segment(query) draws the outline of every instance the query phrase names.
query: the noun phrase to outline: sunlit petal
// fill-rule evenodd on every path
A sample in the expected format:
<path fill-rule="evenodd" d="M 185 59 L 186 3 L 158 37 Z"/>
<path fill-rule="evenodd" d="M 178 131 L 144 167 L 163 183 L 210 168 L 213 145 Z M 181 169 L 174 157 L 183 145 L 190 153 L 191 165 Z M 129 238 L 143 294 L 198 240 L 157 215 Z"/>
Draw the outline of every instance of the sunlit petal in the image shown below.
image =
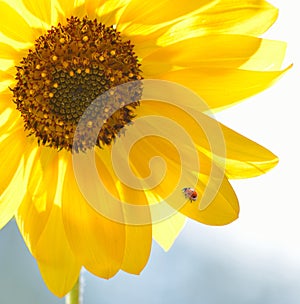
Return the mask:
<path fill-rule="evenodd" d="M 149 222 L 145 221 L 144 225 L 130 225 L 129 222 L 126 226 L 126 242 L 124 256 L 121 269 L 130 273 L 139 274 L 145 266 L 149 258 L 152 242 L 152 228 Z M 148 205 L 148 201 L 143 189 L 140 190 L 134 189 L 122 183 L 121 183 L 112 166 L 110 150 L 105 150 L 105 151 L 97 149 L 97 165 L 99 172 L 103 171 L 103 167 L 105 167 L 112 178 L 116 186 L 116 190 L 121 201 L 128 204 L 139 206 L 144 206 L 144 214 L 139 214 L 140 218 L 144 217 L 150 220 L 150 211 L 146 206 Z M 126 211 L 124 217 L 124 221 L 126 224 Z M 122 165 L 120 164 L 121 158 L 119 162 L 119 169 Z M 121 150 L 119 154 L 123 154 Z"/>
<path fill-rule="evenodd" d="M 256 94 L 268 88 L 281 76 L 285 73 L 287 69 L 282 71 L 255 71 L 236 69 L 217 68 L 213 69 L 205 68 L 191 68 L 187 69 L 184 69 L 153 76 L 153 78 L 163 79 L 179 83 L 190 88 L 197 93 L 208 105 L 211 110 L 220 110 L 232 105 L 246 98 Z"/>
<path fill-rule="evenodd" d="M 203 210 L 200 207 L 199 203 L 195 202 L 190 202 L 188 201 L 180 211 L 182 213 L 190 218 L 205 224 L 210 225 L 225 225 L 230 223 L 238 218 L 239 212 L 239 204 L 235 193 L 230 184 L 226 178 L 224 178 L 219 188 L 213 201 Z M 199 175 L 199 182 L 196 187 L 199 192 L 206 187 L 209 180 L 209 177 L 205 175 Z"/>
<path fill-rule="evenodd" d="M 6 35 L 10 38 L 14 39 L 21 42 L 26 42 L 30 41 L 31 43 L 33 36 L 33 31 L 31 28 L 23 18 L 14 9 L 4 2 L 0 2 L 0 17 L 1 21 L 0 26 L 0 32 L 4 33 Z"/>
<path fill-rule="evenodd" d="M 249 36 L 235 35 L 208 35 L 184 40 L 162 48 L 158 48 L 148 56 L 145 56 L 142 61 L 143 67 L 143 71 L 150 76 L 156 74 L 160 71 L 168 72 L 175 68 L 181 67 L 190 68 L 237 68 L 241 66 L 254 70 L 269 70 L 280 69 L 285 54 L 286 44 L 282 42 L 263 39 Z M 162 61 L 164 63 L 163 67 L 159 69 L 159 65 L 162 65 Z"/>
<path fill-rule="evenodd" d="M 178 236 L 184 227 L 187 218 L 180 213 L 176 213 L 169 218 L 161 222 L 155 223 L 153 226 L 153 239 L 166 251 L 168 251 L 172 246 Z"/>
<path fill-rule="evenodd" d="M 52 9 L 51 5 L 53 1 L 54 0 L 41 0 L 37 1 L 31 0 L 22 0 L 22 1 L 27 9 L 35 16 L 41 20 L 49 24 L 51 23 L 52 19 Z"/>
<path fill-rule="evenodd" d="M 226 175 L 230 178 L 247 178 L 260 175 L 265 173 L 278 164 L 278 158 L 274 154 L 262 146 L 245 137 L 222 125 L 222 131 L 224 136 L 224 140 L 226 144 L 226 159 L 221 162 L 225 161 L 226 167 Z"/>
<path fill-rule="evenodd" d="M 26 193 L 27 188 L 27 184 L 30 177 L 29 175 L 34 158 L 36 153 L 36 149 L 32 150 L 32 144 L 26 144 L 24 152 L 17 168 L 15 168 L 15 173 L 11 179 L 9 180 L 10 182 L 4 191 L 1 188 L 0 205 L 0 228 L 2 228 L 13 216 L 16 212 L 24 197 Z M 7 183 L 8 179 L 5 182 Z"/>
<path fill-rule="evenodd" d="M 67 240 L 62 221 L 61 209 L 55 205 L 52 209 L 45 227 L 35 248 L 35 253 L 40 271 L 43 278 L 49 289 L 56 295 L 60 297 L 66 295 L 76 282 L 78 278 L 81 266 L 72 251 Z"/>
<path fill-rule="evenodd" d="M 93 209 L 87 202 L 78 188 L 74 175 L 72 165 L 68 163 L 62 194 L 62 209 L 63 217 L 66 233 L 72 249 L 82 264 L 91 272 L 103 278 L 109 278 L 115 275 L 117 271 L 121 268 L 124 254 L 126 229 L 124 225 L 111 221 Z M 102 199 L 105 200 L 104 196 Z"/>
<path fill-rule="evenodd" d="M 232 0 L 221 0 L 215 5 L 211 5 L 197 16 L 193 16 L 176 24 L 164 35 L 160 38 L 159 43 L 161 45 L 171 44 L 177 41 L 199 36 L 221 33 L 240 34 L 256 36 L 260 35 L 266 31 L 276 20 L 278 16 L 278 9 L 265 1 L 257 0 L 238 1 Z"/>
<path fill-rule="evenodd" d="M 166 22 L 177 18 L 200 9 L 204 7 L 212 1 L 206 0 L 198 1 L 192 0 L 185 2 L 178 1 L 164 0 L 158 2 L 154 2 L 149 0 L 142 1 L 136 0 L 132 0 L 128 5 L 125 10 L 121 17 L 120 22 L 126 23 L 129 22 L 140 24 L 154 24 Z M 163 14 L 160 12 L 164 12 Z"/>

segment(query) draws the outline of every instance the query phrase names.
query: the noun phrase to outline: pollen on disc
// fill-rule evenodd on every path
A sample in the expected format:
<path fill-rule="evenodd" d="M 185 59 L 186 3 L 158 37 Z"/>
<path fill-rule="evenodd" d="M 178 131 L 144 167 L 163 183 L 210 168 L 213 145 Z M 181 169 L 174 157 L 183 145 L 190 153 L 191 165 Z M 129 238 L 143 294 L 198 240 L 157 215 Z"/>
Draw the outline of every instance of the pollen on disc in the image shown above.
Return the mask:
<path fill-rule="evenodd" d="M 121 33 L 112 27 L 107 27 L 96 20 L 91 20 L 86 17 L 82 19 L 72 17 L 67 20 L 66 25 L 58 25 L 36 39 L 34 49 L 28 51 L 27 56 L 17 65 L 16 84 L 12 90 L 14 95 L 14 101 L 24 121 L 24 126 L 29 135 L 35 136 L 39 144 L 58 149 L 81 151 L 92 148 L 95 144 L 99 146 L 110 145 L 124 126 L 130 123 L 135 115 L 134 110 L 139 104 L 140 92 L 128 101 L 128 96 L 133 96 L 128 92 L 116 92 L 108 105 L 101 99 L 101 95 L 113 88 L 130 81 L 142 79 L 142 73 L 134 48 L 130 41 L 123 39 Z M 74 141 L 75 130 L 80 120 L 86 118 L 86 123 L 92 120 L 93 124 L 88 124 L 88 128 L 79 132 L 79 140 Z M 92 140 L 90 132 L 94 127 L 98 132 L 96 143 Z M 100 97 L 99 102 L 93 102 Z M 110 111 L 105 111 L 106 107 Z"/>

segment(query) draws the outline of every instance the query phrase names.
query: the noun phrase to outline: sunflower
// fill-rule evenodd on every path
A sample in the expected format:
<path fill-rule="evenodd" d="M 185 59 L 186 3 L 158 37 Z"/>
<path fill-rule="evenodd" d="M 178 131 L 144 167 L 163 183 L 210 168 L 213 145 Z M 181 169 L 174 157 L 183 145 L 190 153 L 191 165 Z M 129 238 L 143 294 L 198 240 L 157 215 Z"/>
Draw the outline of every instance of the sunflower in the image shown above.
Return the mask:
<path fill-rule="evenodd" d="M 278 10 L 263 0 L 234 1 L 230 0 L 173 1 L 167 0 L 154 2 L 149 0 L 41 0 L 0 1 L 0 55 L 1 63 L 0 78 L 1 178 L 0 229 L 14 216 L 27 246 L 37 262 L 43 278 L 49 289 L 57 296 L 64 296 L 76 282 L 82 267 L 101 278 L 110 278 L 120 270 L 138 275 L 148 261 L 153 237 L 167 250 L 182 228 L 186 216 L 208 225 L 222 225 L 230 223 L 238 217 L 239 205 L 228 178 L 245 178 L 259 175 L 266 172 L 277 164 L 277 157 L 266 149 L 221 124 L 219 125 L 227 155 L 213 155 L 205 133 L 191 116 L 177 105 L 165 103 L 160 100 L 142 100 L 142 86 L 135 87 L 125 86 L 120 92 L 117 87 L 149 79 L 174 82 L 190 89 L 203 98 L 212 111 L 224 109 L 267 88 L 285 72 L 281 68 L 286 46 L 283 42 L 257 38 L 276 21 Z M 83 170 L 84 179 L 91 183 L 99 204 L 105 204 L 108 210 L 112 199 L 144 207 L 142 216 L 148 216 L 153 205 L 165 199 L 175 186 L 181 188 L 175 196 L 185 200 L 178 212 L 160 222 L 144 222 L 136 223 L 109 218 L 97 210 L 83 194 L 73 168 L 74 156 L 94 151 L 96 168 L 111 196 L 96 191 L 89 175 Z M 146 179 L 149 174 L 148 162 L 157 155 L 163 158 L 168 169 L 161 183 L 153 186 L 150 181 L 140 188 L 129 187 L 115 172 L 111 154 L 117 153 L 117 166 L 122 167 L 122 157 L 128 152 L 122 144 L 133 128 L 145 136 L 145 140 L 138 140 L 129 153 L 130 169 L 141 179 Z M 172 144 L 175 135 L 156 136 L 153 132 L 168 130 L 167 121 L 174 121 L 187 131 L 195 144 L 197 156 L 200 160 L 201 168 L 188 168 L 182 184 L 177 181 L 181 171 L 181 156 Z M 202 195 L 209 181 L 209 175 L 214 165 L 224 170 L 217 192 L 209 204 L 200 209 L 194 201 L 195 197 Z M 89 117 L 94 114 L 102 119 L 101 128 L 94 139 L 85 131 L 95 127 Z M 156 115 L 165 117 L 165 124 L 150 122 L 139 127 L 139 119 Z M 112 92 L 110 102 L 93 104 L 93 100 L 108 92 Z M 124 218 L 123 207 L 118 206 L 109 213 Z M 183 185 L 195 193 L 193 197 L 181 192 Z M 152 134 L 144 135 L 144 126 L 152 126 Z M 196 116 L 201 114 L 193 102 Z M 150 169 L 160 170 L 162 166 L 156 165 Z M 83 121 L 85 128 L 76 128 Z M 87 120 L 81 119 L 89 111 Z"/>

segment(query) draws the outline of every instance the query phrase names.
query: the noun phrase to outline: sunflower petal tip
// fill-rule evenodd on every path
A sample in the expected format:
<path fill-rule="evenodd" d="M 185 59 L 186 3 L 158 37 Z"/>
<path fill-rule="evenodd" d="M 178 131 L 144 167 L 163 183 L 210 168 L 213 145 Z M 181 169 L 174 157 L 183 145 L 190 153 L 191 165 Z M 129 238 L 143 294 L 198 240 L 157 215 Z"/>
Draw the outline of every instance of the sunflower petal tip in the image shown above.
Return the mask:
<path fill-rule="evenodd" d="M 168 252 L 172 247 L 174 243 L 173 241 L 173 243 L 168 245 L 169 246 L 165 246 L 161 247 L 163 246 L 160 247 L 165 251 L 163 252 Z"/>

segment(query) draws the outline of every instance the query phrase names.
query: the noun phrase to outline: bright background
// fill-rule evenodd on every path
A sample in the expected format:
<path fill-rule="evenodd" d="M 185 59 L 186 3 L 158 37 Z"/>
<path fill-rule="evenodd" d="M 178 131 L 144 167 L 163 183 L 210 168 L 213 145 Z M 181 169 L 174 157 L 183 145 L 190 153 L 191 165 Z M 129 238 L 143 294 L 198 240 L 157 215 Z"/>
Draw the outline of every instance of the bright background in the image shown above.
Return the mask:
<path fill-rule="evenodd" d="M 237 106 L 217 115 L 219 120 L 235 130 L 265 146 L 279 156 L 280 162 L 276 168 L 267 174 L 257 178 L 232 182 L 239 198 L 241 209 L 240 218 L 232 224 L 224 227 L 209 227 L 190 220 L 170 251 L 166 253 L 154 243 L 150 261 L 140 276 L 133 276 L 121 273 L 109 281 L 96 278 L 84 272 L 85 287 L 84 304 L 114 304 L 118 303 L 143 304 L 191 303 L 212 304 L 300 304 L 300 200 L 299 196 L 300 148 L 299 90 L 300 80 L 300 61 L 299 32 L 300 21 L 296 1 L 288 0 L 284 1 L 270 1 L 281 10 L 279 20 L 265 36 L 289 42 L 286 65 L 294 62 L 294 67 L 272 88 Z M 44 285 L 34 259 L 30 256 L 13 221 L 0 232 L 0 304 L 59 304 L 65 302 L 53 296 Z"/>

